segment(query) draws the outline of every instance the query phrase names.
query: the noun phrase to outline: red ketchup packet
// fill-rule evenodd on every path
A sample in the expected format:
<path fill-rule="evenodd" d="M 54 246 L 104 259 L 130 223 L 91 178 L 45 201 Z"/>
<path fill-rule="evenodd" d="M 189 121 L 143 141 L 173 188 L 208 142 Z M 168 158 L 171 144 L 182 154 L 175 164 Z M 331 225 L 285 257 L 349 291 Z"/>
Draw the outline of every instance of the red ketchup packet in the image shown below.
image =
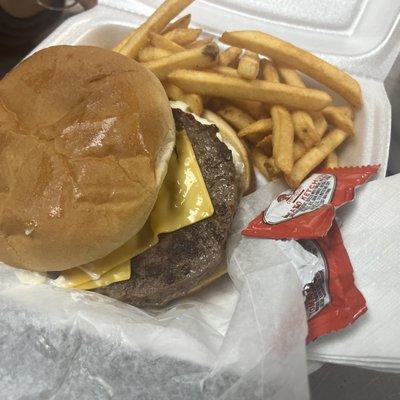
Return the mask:
<path fill-rule="evenodd" d="M 379 168 L 378 164 L 372 166 L 325 168 L 313 174 L 295 190 L 288 190 L 282 193 L 272 202 L 268 208 L 254 219 L 242 232 L 246 236 L 260 237 L 278 239 L 312 239 L 325 236 L 331 227 L 338 207 L 354 199 L 355 188 L 365 183 Z"/>
<path fill-rule="evenodd" d="M 338 225 L 335 221 L 325 237 L 314 240 L 299 241 L 301 245 L 319 259 L 322 268 L 317 271 L 312 282 L 305 285 L 303 290 L 309 330 L 307 339 L 308 343 L 323 335 L 340 330 L 352 323 L 367 311 L 365 299 L 355 285 L 352 265 L 344 245 Z"/>

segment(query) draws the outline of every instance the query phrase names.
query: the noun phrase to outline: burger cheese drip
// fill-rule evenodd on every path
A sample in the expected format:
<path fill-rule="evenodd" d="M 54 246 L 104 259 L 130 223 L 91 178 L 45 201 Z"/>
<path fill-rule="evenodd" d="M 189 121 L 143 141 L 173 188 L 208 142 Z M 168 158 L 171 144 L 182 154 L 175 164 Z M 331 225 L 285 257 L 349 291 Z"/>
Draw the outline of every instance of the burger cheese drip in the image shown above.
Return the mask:
<path fill-rule="evenodd" d="M 122 246 L 108 255 L 91 263 L 65 271 L 53 281 L 57 286 L 78 288 L 87 290 L 108 285 L 112 283 L 130 279 L 131 273 L 131 259 L 158 243 L 158 234 L 172 232 L 212 216 L 214 209 L 205 184 L 190 141 L 186 133 L 182 131 L 177 133 L 176 146 L 169 162 L 168 171 L 159 192 L 157 200 L 148 220 L 140 232 Z"/>

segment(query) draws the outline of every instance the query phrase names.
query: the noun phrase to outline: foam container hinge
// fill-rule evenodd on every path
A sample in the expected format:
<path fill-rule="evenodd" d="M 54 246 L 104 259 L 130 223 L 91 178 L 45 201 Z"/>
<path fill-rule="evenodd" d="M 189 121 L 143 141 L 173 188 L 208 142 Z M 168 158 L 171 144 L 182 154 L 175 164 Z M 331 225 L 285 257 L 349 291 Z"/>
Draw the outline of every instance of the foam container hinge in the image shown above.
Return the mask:
<path fill-rule="evenodd" d="M 33 285 L 22 284 L 15 276 L 14 270 L 4 265 L 0 267 L 0 339 L 0 372 L 0 397 L 11 399 L 25 398 L 162 399 L 304 399 L 308 398 L 304 343 L 306 332 L 304 309 L 296 276 L 288 260 L 271 244 L 267 258 L 247 263 L 249 270 L 237 268 L 237 263 L 233 262 L 229 271 L 235 285 L 226 277 L 199 293 L 175 303 L 161 311 L 143 311 L 95 294 L 60 289 L 43 284 Z M 357 135 L 339 151 L 343 165 L 381 163 L 380 179 L 385 176 L 390 140 L 391 110 L 383 83 L 398 53 L 400 45 L 399 19 L 400 4 L 389 0 L 315 0 L 261 1 L 221 0 L 217 2 L 198 0 L 189 8 L 193 18 L 193 25 L 204 28 L 206 33 L 217 35 L 226 30 L 257 29 L 271 33 L 312 51 L 356 76 L 363 88 L 364 106 L 356 118 Z M 97 7 L 67 20 L 34 50 L 61 44 L 84 44 L 111 48 L 147 17 L 158 4 L 159 0 L 100 0 Z M 240 244 L 240 234 L 231 239 L 230 248 L 236 239 Z M 276 311 L 285 315 L 284 321 Z"/>

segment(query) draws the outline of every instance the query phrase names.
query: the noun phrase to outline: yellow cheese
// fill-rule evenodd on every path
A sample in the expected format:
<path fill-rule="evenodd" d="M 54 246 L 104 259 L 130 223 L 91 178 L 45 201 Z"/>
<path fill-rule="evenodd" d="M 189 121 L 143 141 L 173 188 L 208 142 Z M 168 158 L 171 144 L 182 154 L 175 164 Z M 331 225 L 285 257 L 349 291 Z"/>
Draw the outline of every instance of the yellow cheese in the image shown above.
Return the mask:
<path fill-rule="evenodd" d="M 170 160 L 167 174 L 161 187 L 157 200 L 148 220 L 140 232 L 119 248 L 103 258 L 82 266 L 65 271 L 54 282 L 57 286 L 68 287 L 78 287 L 83 289 L 102 286 L 130 278 L 130 259 L 155 245 L 158 241 L 158 234 L 174 231 L 202 220 L 212 215 L 214 211 L 207 189 L 196 160 L 194 152 L 187 134 L 183 131 L 177 134 L 175 150 L 172 155 Z"/>

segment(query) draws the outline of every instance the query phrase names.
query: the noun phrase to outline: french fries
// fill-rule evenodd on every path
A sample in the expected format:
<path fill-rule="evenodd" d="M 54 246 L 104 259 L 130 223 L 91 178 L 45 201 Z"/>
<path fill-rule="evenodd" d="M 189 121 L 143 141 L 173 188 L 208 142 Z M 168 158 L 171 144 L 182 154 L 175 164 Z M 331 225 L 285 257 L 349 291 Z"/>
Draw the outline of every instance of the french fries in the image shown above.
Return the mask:
<path fill-rule="evenodd" d="M 256 144 L 256 148 L 260 148 L 268 157 L 272 157 L 273 146 L 272 143 L 272 135 L 267 135 L 269 136 L 266 136 Z"/>
<path fill-rule="evenodd" d="M 136 58 L 140 50 L 145 47 L 149 40 L 149 33 L 151 32 L 160 33 L 168 24 L 175 17 L 184 9 L 190 5 L 195 0 L 166 0 L 140 27 L 135 30 L 116 47 L 114 51 L 132 58 Z"/>
<path fill-rule="evenodd" d="M 202 116 L 204 111 L 204 108 L 203 101 L 200 95 L 194 94 L 188 94 L 183 96 L 182 101 L 188 104 L 190 111 L 197 115 Z"/>
<path fill-rule="evenodd" d="M 262 72 L 264 80 L 268 82 L 274 83 L 278 83 L 280 82 L 278 73 L 276 69 L 273 64 L 269 61 L 267 60 L 263 60 L 262 67 Z"/>
<path fill-rule="evenodd" d="M 140 50 L 138 56 L 138 60 L 143 63 L 152 61 L 167 57 L 173 54 L 171 51 L 166 50 L 150 46 L 144 48 Z"/>
<path fill-rule="evenodd" d="M 236 107 L 231 105 L 227 105 L 216 112 L 224 119 L 232 126 L 237 130 L 241 130 L 254 123 L 254 119 L 248 114 Z"/>
<path fill-rule="evenodd" d="M 322 162 L 327 158 L 329 154 L 337 148 L 349 135 L 348 133 L 338 129 L 334 129 L 325 136 L 317 146 L 309 150 L 295 163 L 291 172 L 284 177 L 291 188 L 297 188 L 304 179 L 313 170 Z"/>
<path fill-rule="evenodd" d="M 215 67 L 214 66 L 213 71 L 219 73 L 223 75 L 239 78 L 238 70 L 234 68 L 220 65 L 219 65 Z"/>
<path fill-rule="evenodd" d="M 266 163 L 268 159 L 268 157 L 264 154 L 262 150 L 258 148 L 252 148 L 251 152 L 252 154 L 253 160 L 256 167 L 264 177 L 268 180 L 272 180 L 266 167 Z"/>
<path fill-rule="evenodd" d="M 193 42 L 198 38 L 202 31 L 201 29 L 182 28 L 178 28 L 165 33 L 163 36 L 168 39 L 182 46 L 187 45 Z"/>
<path fill-rule="evenodd" d="M 283 66 L 279 66 L 278 70 L 281 77 L 284 82 L 290 85 L 300 87 L 306 87 L 303 80 L 302 79 L 296 70 L 289 67 Z"/>
<path fill-rule="evenodd" d="M 301 140 L 304 144 L 306 148 L 311 148 L 320 141 L 320 136 L 316 129 L 313 121 L 310 115 L 303 111 L 296 111 L 292 113 L 292 120 L 296 137 Z"/>
<path fill-rule="evenodd" d="M 180 52 L 185 50 L 185 48 L 179 45 L 165 37 L 156 33 L 150 32 L 150 41 L 152 45 L 156 48 L 162 49 L 174 53 Z"/>
<path fill-rule="evenodd" d="M 245 100 L 233 98 L 232 97 L 229 101 L 229 102 L 234 105 L 251 115 L 253 118 L 258 119 L 263 118 L 265 115 L 264 108 L 264 104 L 260 102 L 249 100 Z"/>
<path fill-rule="evenodd" d="M 186 46 L 186 48 L 190 49 L 195 48 L 203 47 L 203 46 L 208 44 L 212 42 L 213 40 L 213 38 L 212 37 L 208 37 L 200 40 L 195 41 Z"/>
<path fill-rule="evenodd" d="M 354 121 L 354 110 L 349 106 L 337 106 L 334 108 L 336 108 L 349 118 L 352 121 Z"/>
<path fill-rule="evenodd" d="M 278 168 L 286 174 L 290 174 L 293 166 L 293 152 L 294 130 L 290 114 L 284 107 L 278 106 L 271 107 L 271 115 L 273 123 L 272 139 L 273 141 L 273 157 Z"/>
<path fill-rule="evenodd" d="M 305 110 L 319 110 L 325 107 L 331 103 L 331 98 L 328 94 L 314 89 L 302 88 L 298 88 L 284 84 L 276 83 L 270 83 L 258 80 L 248 81 L 238 78 L 223 76 L 213 72 L 208 72 L 182 69 L 174 71 L 168 75 L 169 80 L 184 90 L 184 91 L 203 95 L 227 98 L 238 98 L 248 100 L 254 100 L 269 103 L 278 104 L 294 108 L 299 108 Z M 174 56 L 182 55 L 179 53 Z"/>
<path fill-rule="evenodd" d="M 342 110 L 337 107 L 330 106 L 325 108 L 322 112 L 327 121 L 331 124 L 340 129 L 353 135 L 355 134 L 355 131 L 353 122 Z"/>
<path fill-rule="evenodd" d="M 325 167 L 330 168 L 335 168 L 339 167 L 339 162 L 338 157 L 335 151 L 332 151 L 327 157 L 325 160 Z"/>
<path fill-rule="evenodd" d="M 275 161 L 273 157 L 267 157 L 267 158 L 265 161 L 264 165 L 268 175 L 267 178 L 270 181 L 274 181 L 278 179 L 281 171 L 279 169 L 276 165 Z"/>
<path fill-rule="evenodd" d="M 239 60 L 242 50 L 236 47 L 230 47 L 224 51 L 220 54 L 219 63 L 220 65 L 225 66 L 230 66 Z"/>
<path fill-rule="evenodd" d="M 245 79 L 251 80 L 255 80 L 258 76 L 259 73 L 260 63 L 258 56 L 249 52 L 245 52 L 241 58 L 238 65 L 237 72 L 239 76 Z"/>
<path fill-rule="evenodd" d="M 200 48 L 191 49 L 176 53 L 160 59 L 145 63 L 145 66 L 150 70 L 161 80 L 166 79 L 170 73 L 178 68 L 191 68 L 195 69 L 211 67 L 217 63 L 219 50 L 217 44 L 213 43 Z M 187 90 L 183 90 L 189 93 L 196 93 L 195 91 Z"/>
<path fill-rule="evenodd" d="M 293 156 L 294 162 L 295 162 L 305 154 L 307 150 L 304 144 L 301 142 L 297 140 L 295 140 L 293 144 Z"/>
<path fill-rule="evenodd" d="M 261 140 L 266 136 L 272 132 L 273 124 L 272 119 L 268 118 L 269 119 L 263 119 L 256 121 L 244 128 L 239 131 L 237 135 L 241 138 L 244 138 L 255 144 Z"/>
<path fill-rule="evenodd" d="M 325 118 L 322 113 L 322 112 L 317 111 L 319 112 L 311 112 L 310 115 L 313 119 L 314 125 L 318 133 L 321 139 L 324 135 L 328 127 L 328 124 Z"/>
<path fill-rule="evenodd" d="M 164 87 L 166 92 L 169 99 L 176 101 L 183 101 L 184 95 L 185 95 L 183 91 L 178 87 L 168 82 L 164 85 Z"/>
<path fill-rule="evenodd" d="M 279 63 L 281 63 L 298 70 L 302 72 L 328 87 L 340 95 L 356 108 L 359 108 L 362 104 L 362 96 L 360 87 L 357 81 L 346 73 L 312 54 L 289 43 L 265 33 L 253 31 L 239 31 L 235 32 L 225 32 L 220 39 L 221 42 L 229 45 L 247 49 L 270 58 Z"/>
<path fill-rule="evenodd" d="M 189 25 L 191 21 L 191 14 L 188 14 L 184 16 L 171 23 L 166 27 L 162 33 L 166 33 L 175 29 L 188 28 Z"/>

